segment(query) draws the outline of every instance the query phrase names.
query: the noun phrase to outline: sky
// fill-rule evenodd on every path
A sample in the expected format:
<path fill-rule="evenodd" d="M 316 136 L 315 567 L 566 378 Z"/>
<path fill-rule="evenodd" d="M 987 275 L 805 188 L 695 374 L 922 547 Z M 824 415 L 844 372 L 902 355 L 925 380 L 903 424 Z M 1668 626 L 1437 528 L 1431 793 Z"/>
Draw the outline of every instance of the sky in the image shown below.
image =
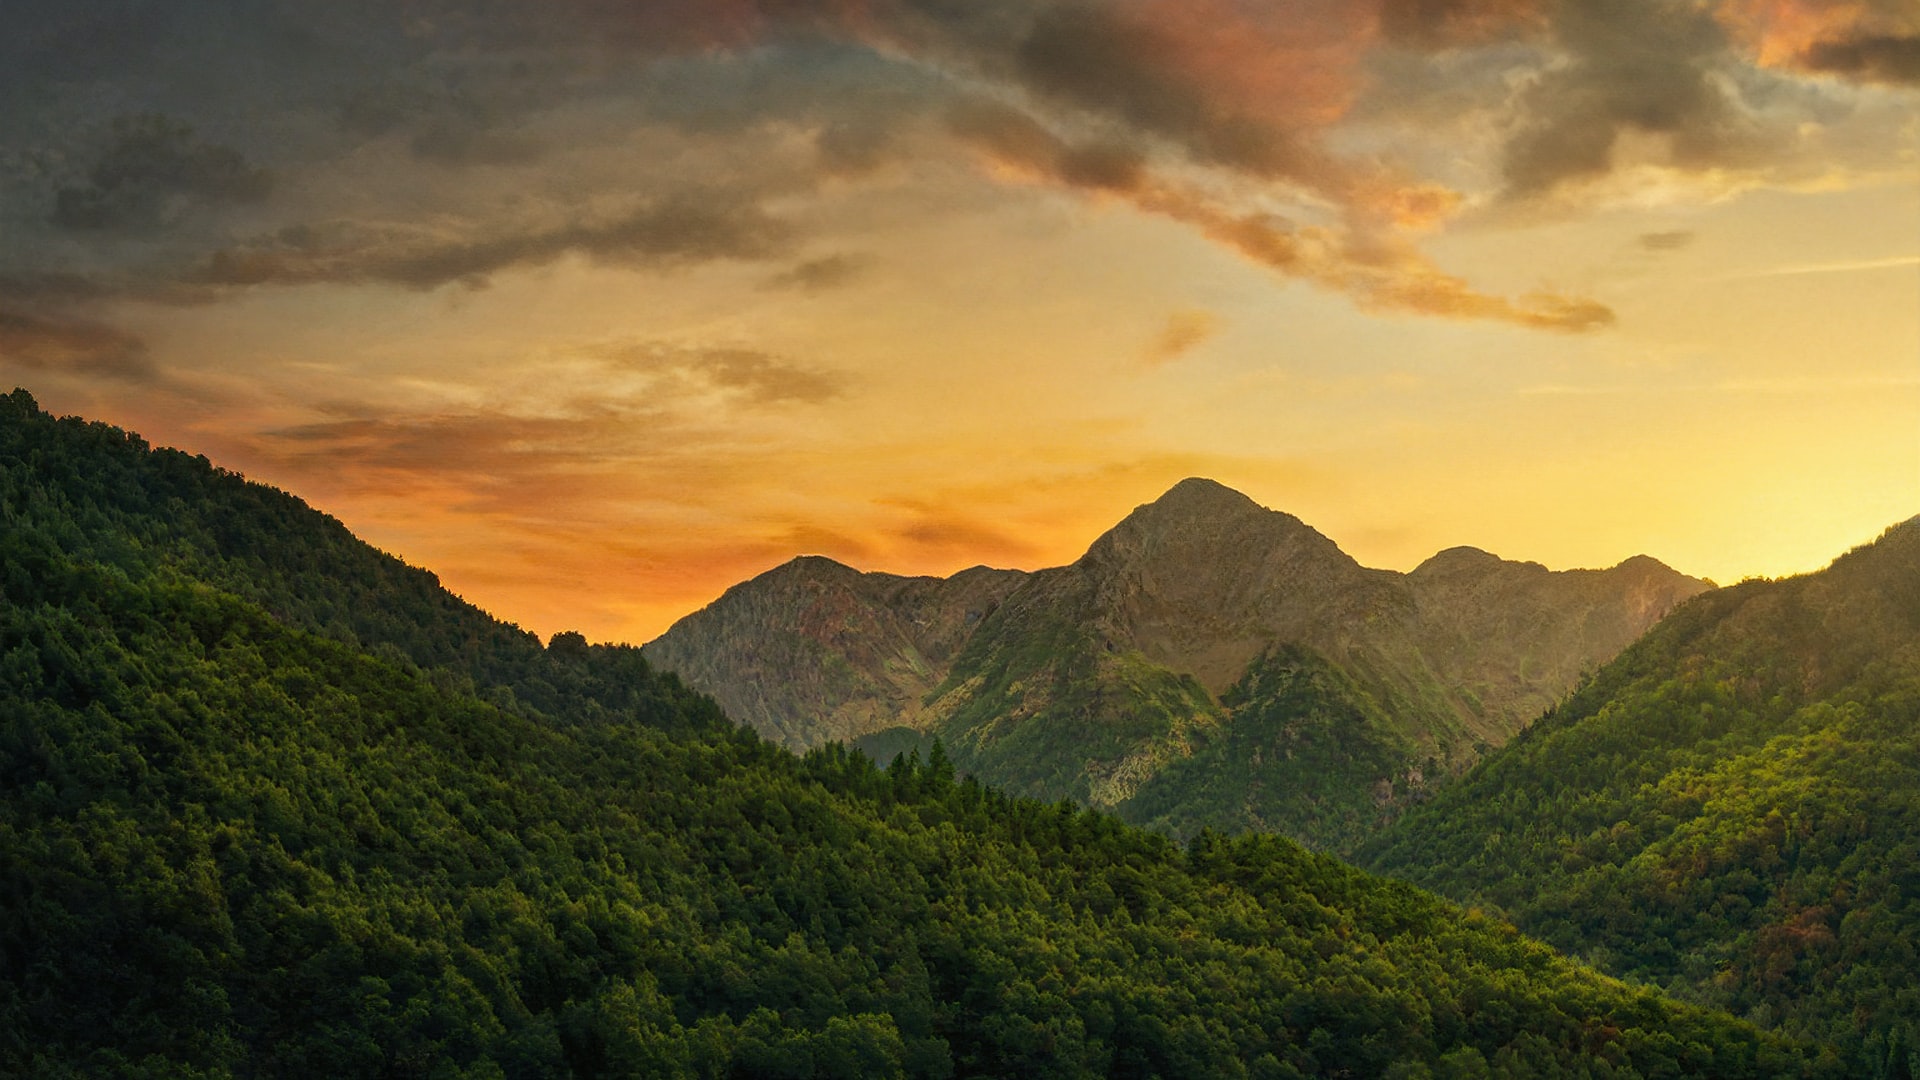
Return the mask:
<path fill-rule="evenodd" d="M 1366 565 L 1403 569 L 1456 544 L 1558 567 L 1609 566 L 1640 552 L 1720 582 L 1809 571 L 1920 510 L 1920 6 L 1909 0 L 260 0 L 9 0 L 0 45 L 0 381 L 28 388 L 48 410 L 111 421 L 297 494 L 493 613 L 535 631 L 640 643 L 737 582 L 804 553 L 906 575 L 1071 562 L 1103 530 L 1186 475 L 1208 476 L 1309 522 Z"/>

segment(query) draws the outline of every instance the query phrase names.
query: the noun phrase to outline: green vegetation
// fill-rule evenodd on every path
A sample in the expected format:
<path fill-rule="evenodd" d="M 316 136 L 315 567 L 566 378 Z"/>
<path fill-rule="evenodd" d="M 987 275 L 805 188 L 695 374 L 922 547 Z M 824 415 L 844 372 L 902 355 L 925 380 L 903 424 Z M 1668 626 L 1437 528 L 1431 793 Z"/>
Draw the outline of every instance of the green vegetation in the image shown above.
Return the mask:
<path fill-rule="evenodd" d="M 1285 647 L 1261 657 L 1221 700 L 1230 718 L 1221 726 L 1196 730 L 1192 755 L 1171 762 L 1116 810 L 1124 819 L 1184 836 L 1206 827 L 1228 832 L 1279 831 L 1321 850 L 1346 851 L 1374 832 L 1423 787 L 1415 744 L 1395 729 L 1375 700 L 1343 673 L 1303 647 Z"/>
<path fill-rule="evenodd" d="M 1808 577 L 1747 583 L 1690 601 L 1521 737 L 1361 850 L 1363 862 L 1468 902 L 1495 906 L 1524 929 L 1598 965 L 1793 1034 L 1838 1044 L 1861 1077 L 1920 1077 L 1920 668 L 1920 518 Z"/>
<path fill-rule="evenodd" d="M 963 768 L 1012 793 L 1048 800 L 1066 798 L 1108 810 L 1125 800 L 1165 762 L 1185 754 L 1186 739 L 1194 729 L 1220 723 L 1220 709 L 1195 679 L 1154 664 L 1135 653 L 1108 651 L 1087 630 L 1047 615 L 975 634 L 944 683 L 929 698 L 943 715 L 935 729 Z"/>
<path fill-rule="evenodd" d="M 894 757 L 906 754 L 925 756 L 938 742 L 917 729 L 906 727 L 892 727 L 863 736 L 852 742 L 851 747 L 877 762 L 890 762 Z"/>
<path fill-rule="evenodd" d="M 1319 850 L 1344 853 L 1392 819 L 1442 768 L 1393 720 L 1393 713 L 1348 675 L 1303 646 L 1281 646 L 1258 658 L 1217 703 L 1196 681 L 1129 653 L 1104 651 L 1089 634 L 1061 622 L 978 635 L 934 699 L 953 710 L 936 729 L 962 768 L 1014 793 L 1047 800 L 1066 798 L 1112 811 L 1127 821 L 1186 838 L 1205 828 L 1231 833 L 1249 830 L 1284 834 Z"/>
<path fill-rule="evenodd" d="M 0 1074 L 21 1076 L 746 1077 L 1837 1076 L 1802 1047 L 1729 1018 L 1591 973 L 1501 924 L 1271 837 L 1198 837 L 1187 847 L 1071 805 L 1012 799 L 955 777 L 942 751 L 880 767 L 836 746 L 798 758 L 765 743 L 632 655 L 561 634 L 547 650 L 418 585 L 418 574 L 352 545 L 330 520 L 180 455 L 150 452 L 111 428 L 50 420 L 14 394 L 0 430 Z M 344 603 L 323 620 L 330 585 L 306 559 L 336 553 Z"/>
<path fill-rule="evenodd" d="M 167 449 L 152 450 L 142 439 L 109 426 L 44 415 L 24 390 L 0 400 L 0 549 L 14 578 L 29 574 L 38 548 L 57 550 L 131 580 L 203 585 L 250 602 L 282 623 L 434 672 L 440 683 L 530 715 L 614 715 L 633 706 L 629 689 L 644 664 L 635 648 L 588 648 L 578 634 L 562 639 L 559 650 L 570 662 L 556 667 L 534 636 L 494 619 L 443 589 L 434 575 L 373 549 L 353 536 L 341 523 L 287 494 L 213 467 L 206 459 Z"/>

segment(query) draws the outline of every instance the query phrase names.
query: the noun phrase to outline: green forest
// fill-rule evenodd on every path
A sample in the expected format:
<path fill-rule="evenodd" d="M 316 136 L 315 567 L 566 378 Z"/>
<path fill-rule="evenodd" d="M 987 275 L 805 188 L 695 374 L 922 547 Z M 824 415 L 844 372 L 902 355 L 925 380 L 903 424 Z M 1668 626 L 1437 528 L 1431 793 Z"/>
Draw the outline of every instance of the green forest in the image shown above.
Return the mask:
<path fill-rule="evenodd" d="M 1408 777 L 1420 777 L 1418 747 L 1391 723 L 1384 708 L 1349 676 L 1303 646 L 1282 646 L 1259 658 L 1221 700 L 1231 722 L 1193 732 L 1193 753 L 1170 763 L 1116 811 L 1126 819 L 1183 836 L 1200 830 L 1282 832 L 1317 848 L 1342 854 L 1379 829 L 1417 792 Z M 1428 757 L 1426 770 L 1438 774 L 1441 768 Z"/>
<path fill-rule="evenodd" d="M 1489 910 L 1594 966 L 1789 1034 L 1839 1047 L 1860 1077 L 1920 1077 L 1920 848 L 1920 520 L 1915 518 L 1812 576 L 1741 583 L 1688 602 L 1519 738 L 1359 850 L 1359 862 Z"/>
<path fill-rule="evenodd" d="M 1026 624 L 975 638 L 935 697 L 956 692 L 965 699 L 937 728 L 960 766 L 989 777 L 1010 792 L 1038 798 L 1063 797 L 1113 812 L 1123 820 L 1184 838 L 1206 829 L 1230 833 L 1251 830 L 1286 834 L 1317 850 L 1343 855 L 1382 826 L 1444 770 L 1393 718 L 1415 716 L 1437 727 L 1444 709 L 1396 698 L 1397 713 L 1345 672 L 1305 645 L 1283 645 L 1266 650 L 1217 701 L 1190 675 L 1181 675 L 1132 651 L 1108 651 L 1065 620 L 1029 618 Z M 899 730 L 860 741 L 882 750 L 925 742 Z"/>
<path fill-rule="evenodd" d="M 1007 797 L 957 775 L 941 749 L 880 764 L 837 745 L 799 758 L 764 742 L 628 650 L 560 634 L 547 646 L 482 614 L 294 499 L 107 426 L 50 417 L 19 391 L 0 404 L 0 1074 L 25 1076 L 710 1077 L 1500 1077 L 1846 1076 L 1830 1051 L 1581 967 L 1494 917 L 1358 871 L 1278 837 L 1201 833 L 1185 844 L 1070 805 Z"/>

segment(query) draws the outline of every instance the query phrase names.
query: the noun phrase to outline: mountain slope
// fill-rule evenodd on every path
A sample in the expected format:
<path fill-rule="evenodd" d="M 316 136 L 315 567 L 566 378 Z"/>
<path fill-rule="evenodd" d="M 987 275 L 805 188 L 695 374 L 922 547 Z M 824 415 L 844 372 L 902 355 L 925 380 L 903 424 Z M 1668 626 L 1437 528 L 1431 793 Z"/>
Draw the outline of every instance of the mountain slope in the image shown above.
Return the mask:
<path fill-rule="evenodd" d="M 0 543 L 21 555 L 30 536 L 127 577 L 203 583 L 259 606 L 285 624 L 438 673 L 438 677 L 530 715 L 618 711 L 631 707 L 627 685 L 645 665 L 636 648 L 587 649 L 578 635 L 562 635 L 557 644 L 587 670 L 579 677 L 555 681 L 547 651 L 533 635 L 495 619 L 443 589 L 433 573 L 406 564 L 358 540 L 339 521 L 280 491 L 259 485 L 177 450 L 151 448 L 140 438 L 109 426 L 47 415 L 23 389 L 0 399 Z"/>
<path fill-rule="evenodd" d="M 9 453 L 21 428 L 47 422 L 18 394 L 0 424 L 0 789 L 0 1073 L 25 1076 L 1259 1076 L 1452 1075 L 1781 1077 L 1835 1075 L 1810 1051 L 1732 1020 L 1599 977 L 1494 923 L 1269 837 L 1177 846 L 1098 814 L 1003 797 L 955 777 L 944 761 L 901 761 L 887 771 L 837 748 L 798 759 L 716 719 L 711 704 L 635 662 L 622 714 L 599 702 L 594 649 L 562 639 L 527 670 L 568 708 L 543 717 L 487 700 L 456 677 L 319 633 L 246 597 L 324 594 L 324 577 L 284 580 L 270 557 L 249 565 L 205 560 L 191 504 L 119 545 L 90 499 L 95 453 L 131 463 L 147 452 L 113 429 L 64 423 L 37 432 L 34 453 Z M 449 632 L 421 613 L 462 609 L 405 598 L 367 620 L 434 642 Z M 237 521 L 248 534 L 320 525 Z"/>
<path fill-rule="evenodd" d="M 1498 905 L 1523 928 L 1598 964 L 1781 1027 L 1848 1046 L 1864 1076 L 1908 1076 L 1920 1071 L 1920 951 L 1920 698 L 1920 520 L 1915 518 L 1816 574 L 1776 581 L 1748 581 L 1685 604 L 1534 727 L 1360 851 L 1365 863 L 1467 901 Z"/>
<path fill-rule="evenodd" d="M 945 579 L 860 573 L 826 558 L 802 557 L 732 590 L 647 647 L 648 659 L 697 686 L 724 686 L 727 713 L 788 747 L 802 749 L 830 739 L 848 742 L 889 727 L 914 725 L 922 703 L 971 629 L 1026 577 L 1023 573 L 977 567 Z"/>
<path fill-rule="evenodd" d="M 1074 799 L 1175 829 L 1267 827 L 1339 850 L 1390 816 L 1406 797 L 1506 738 L 1680 600 L 1708 586 L 1642 557 L 1607 571 L 1553 572 L 1466 549 L 1444 552 L 1408 575 L 1362 567 L 1315 529 L 1209 480 L 1188 479 L 1102 535 L 1075 564 L 1022 575 L 971 570 L 945 587 L 953 593 L 972 574 L 965 620 L 944 618 L 938 650 L 908 648 L 915 614 L 885 596 L 905 579 L 859 574 L 826 560 L 807 559 L 738 586 L 646 647 L 647 654 L 790 746 L 861 737 L 900 724 L 943 739 L 961 767 L 1023 795 Z M 1298 681 L 1259 677 L 1277 654 L 1321 672 L 1313 698 L 1331 711 L 1298 712 L 1312 703 L 1282 691 Z M 1222 752 L 1258 762 L 1258 774 L 1204 765 Z M 916 579 L 922 594 L 941 588 L 931 579 Z"/>

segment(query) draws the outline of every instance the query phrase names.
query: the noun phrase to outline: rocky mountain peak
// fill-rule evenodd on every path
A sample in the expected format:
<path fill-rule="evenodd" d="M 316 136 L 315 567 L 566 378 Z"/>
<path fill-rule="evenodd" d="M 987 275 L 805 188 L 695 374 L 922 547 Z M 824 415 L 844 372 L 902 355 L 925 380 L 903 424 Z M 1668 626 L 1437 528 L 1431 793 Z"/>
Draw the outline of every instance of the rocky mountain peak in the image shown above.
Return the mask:
<path fill-rule="evenodd" d="M 1334 543 L 1292 515 L 1264 508 L 1242 493 L 1206 478 L 1187 478 L 1157 499 L 1138 507 L 1091 546 L 1079 564 L 1090 568 L 1102 564 L 1154 564 L 1179 573 L 1230 571 L 1239 576 L 1254 562 L 1280 554 L 1288 560 L 1329 561 L 1358 568 Z"/>
<path fill-rule="evenodd" d="M 1180 481 L 1151 503 L 1144 505 L 1135 512 L 1150 511 L 1173 515 L 1265 514 L 1269 512 L 1243 493 L 1211 479 L 1200 477 L 1189 477 Z"/>
<path fill-rule="evenodd" d="M 1479 548 L 1468 546 L 1456 546 L 1441 551 L 1427 559 L 1410 572 L 1410 577 L 1438 577 L 1469 573 L 1486 573 L 1508 564 L 1498 556 Z"/>

